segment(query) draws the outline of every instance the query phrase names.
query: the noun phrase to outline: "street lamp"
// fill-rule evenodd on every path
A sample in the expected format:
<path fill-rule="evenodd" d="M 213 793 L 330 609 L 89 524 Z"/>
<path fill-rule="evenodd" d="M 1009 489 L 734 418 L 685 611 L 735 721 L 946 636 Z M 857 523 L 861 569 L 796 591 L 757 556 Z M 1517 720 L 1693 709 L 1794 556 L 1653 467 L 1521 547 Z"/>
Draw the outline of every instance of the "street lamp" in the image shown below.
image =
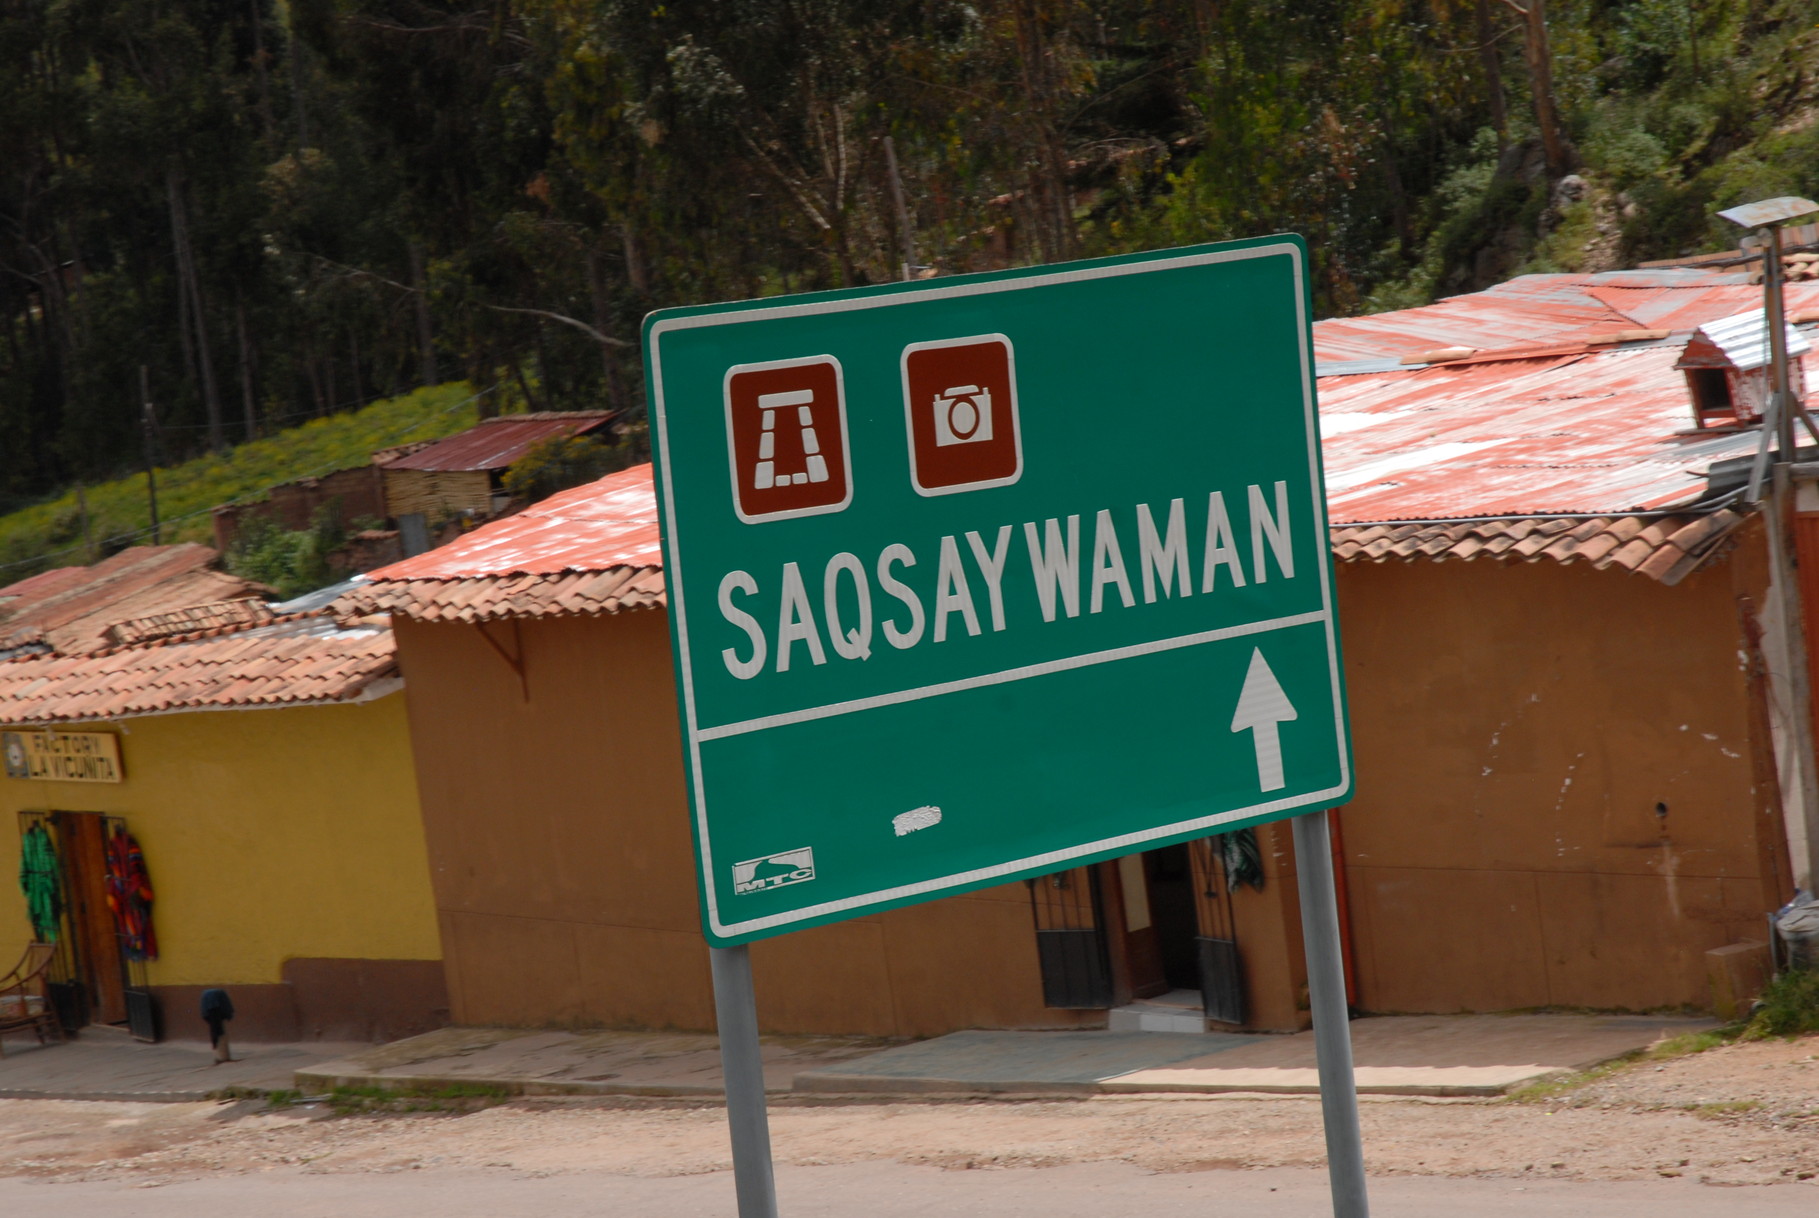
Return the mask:
<path fill-rule="evenodd" d="M 1790 220 L 1819 211 L 1819 204 L 1800 197 L 1779 197 L 1722 210 L 1716 214 L 1740 226 L 1757 230 L 1754 245 L 1763 251 L 1764 319 L 1772 362 L 1769 400 L 1763 421 L 1763 432 L 1745 497 L 1749 503 L 1761 500 L 1765 472 L 1769 473 L 1767 502 L 1769 551 L 1786 681 L 1805 841 L 1805 885 L 1810 892 L 1819 887 L 1819 759 L 1815 756 L 1805 621 L 1797 574 L 1793 487 L 1796 413 L 1812 431 L 1815 424 L 1790 389 L 1783 287 L 1781 226 Z M 1775 440 L 1775 459 L 1769 467 L 1770 435 Z"/>
<path fill-rule="evenodd" d="M 1792 463 L 1794 448 L 1794 413 L 1805 414 L 1803 406 L 1793 400 L 1788 371 L 1783 284 L 1781 225 L 1790 220 L 1819 211 L 1819 204 L 1800 197 L 1786 196 L 1737 206 L 1716 214 L 1742 227 L 1757 229 L 1754 244 L 1763 250 L 1764 322 L 1771 353 L 1771 394 L 1765 418 L 1763 439 L 1751 477 L 1747 498 L 1753 503 L 1759 499 L 1770 434 L 1776 438 L 1777 467 Z"/>

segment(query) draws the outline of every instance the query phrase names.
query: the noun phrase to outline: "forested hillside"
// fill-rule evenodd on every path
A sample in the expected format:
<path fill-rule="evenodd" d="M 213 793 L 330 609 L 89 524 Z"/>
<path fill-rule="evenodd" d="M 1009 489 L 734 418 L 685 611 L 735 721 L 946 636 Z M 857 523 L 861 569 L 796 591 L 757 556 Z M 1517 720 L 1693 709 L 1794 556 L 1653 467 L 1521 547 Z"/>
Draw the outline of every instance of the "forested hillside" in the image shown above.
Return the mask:
<path fill-rule="evenodd" d="M 1293 229 L 1311 241 L 1322 313 L 1407 305 L 1529 269 L 1608 266 L 1728 243 L 1710 209 L 1754 195 L 1819 189 L 1819 126 L 1815 126 L 1816 0 L 1416 0 L 309 0 L 8 0 L 0 20 L 0 508 L 137 465 L 143 457 L 142 366 L 163 463 L 434 382 L 504 383 L 535 408 L 639 407 L 638 318 L 655 306 L 952 272 Z"/>

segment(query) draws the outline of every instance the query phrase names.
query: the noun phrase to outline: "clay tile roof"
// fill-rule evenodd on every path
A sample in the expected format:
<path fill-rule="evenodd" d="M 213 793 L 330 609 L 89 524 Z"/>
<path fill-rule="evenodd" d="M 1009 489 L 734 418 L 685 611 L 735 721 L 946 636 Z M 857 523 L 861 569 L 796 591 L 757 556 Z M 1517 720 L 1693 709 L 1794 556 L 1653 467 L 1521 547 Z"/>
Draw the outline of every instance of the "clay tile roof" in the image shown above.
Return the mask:
<path fill-rule="evenodd" d="M 1417 527 L 1395 541 L 1380 540 L 1360 545 L 1360 537 L 1369 529 L 1338 524 L 1331 529 L 1333 552 L 1340 561 L 1385 561 L 1393 559 L 1537 561 L 1544 558 L 1564 563 L 1583 562 L 1598 570 L 1615 565 L 1672 586 L 1720 552 L 1748 517 L 1726 509 L 1707 515 L 1686 514 L 1650 519 L 1599 517 L 1559 528 L 1567 522 L 1545 521 L 1552 528 L 1532 529 L 1528 520 L 1495 520 L 1474 523 L 1472 536 L 1455 537 L 1454 527 L 1439 522 Z"/>
<path fill-rule="evenodd" d="M 276 619 L 258 626 L 214 627 L 145 644 L 114 648 L 83 655 L 36 655 L 0 663 L 0 723 L 14 725 L 121 719 L 159 713 L 363 701 L 396 689 L 398 673 L 390 628 L 364 625 L 348 629 L 322 613 Z"/>
<path fill-rule="evenodd" d="M 270 590 L 246 579 L 213 569 L 218 556 L 212 548 L 195 544 L 130 547 L 92 566 L 63 568 L 41 574 L 0 591 L 0 638 L 27 627 L 37 627 L 55 651 L 73 654 L 115 645 L 106 632 L 118 623 L 158 616 L 195 606 L 259 596 Z"/>
<path fill-rule="evenodd" d="M 146 642 L 202 630 L 229 626 L 258 624 L 269 620 L 275 615 L 266 603 L 254 597 L 187 607 L 118 622 L 108 627 L 104 633 L 109 646 L 120 646 Z"/>

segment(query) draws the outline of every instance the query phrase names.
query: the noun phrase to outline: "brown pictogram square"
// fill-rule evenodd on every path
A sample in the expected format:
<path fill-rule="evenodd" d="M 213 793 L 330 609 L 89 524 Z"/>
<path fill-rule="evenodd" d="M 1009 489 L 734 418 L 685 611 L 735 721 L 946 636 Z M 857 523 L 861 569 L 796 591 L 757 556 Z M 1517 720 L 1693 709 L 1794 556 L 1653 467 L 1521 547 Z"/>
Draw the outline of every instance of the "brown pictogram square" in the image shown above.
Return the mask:
<path fill-rule="evenodd" d="M 903 349 L 902 374 L 913 486 L 923 496 L 1013 484 L 1021 474 L 1021 452 L 1013 352 L 1008 336 L 994 334 L 913 344 Z"/>
<path fill-rule="evenodd" d="M 832 355 L 734 367 L 726 373 L 725 384 L 729 453 L 735 505 L 739 518 L 747 523 L 839 511 L 851 500 L 851 484 L 841 366 Z"/>

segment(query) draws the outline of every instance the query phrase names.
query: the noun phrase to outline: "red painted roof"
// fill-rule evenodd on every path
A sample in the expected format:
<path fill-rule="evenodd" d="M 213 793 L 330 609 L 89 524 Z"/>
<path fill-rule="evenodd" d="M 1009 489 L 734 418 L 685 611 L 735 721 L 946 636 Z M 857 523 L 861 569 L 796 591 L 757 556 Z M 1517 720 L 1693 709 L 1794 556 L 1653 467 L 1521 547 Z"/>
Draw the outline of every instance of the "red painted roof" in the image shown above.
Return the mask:
<path fill-rule="evenodd" d="M 419 448 L 382 463 L 381 468 L 391 470 L 458 471 L 500 470 L 508 467 L 534 445 L 551 437 L 587 434 L 601 428 L 613 417 L 611 412 L 593 411 L 585 412 L 543 412 L 491 418 L 466 431 Z"/>
<path fill-rule="evenodd" d="M 1693 327 L 1758 306 L 1761 294 L 1741 273 L 1670 269 L 1587 275 L 1536 275 L 1417 309 L 1315 323 L 1323 449 L 1336 552 L 1354 560 L 1488 555 L 1614 564 L 1672 582 L 1703 560 L 1740 519 L 1725 513 L 1720 530 L 1701 523 L 1697 512 L 1656 522 L 1636 514 L 1688 507 L 1702 496 L 1712 462 L 1755 452 L 1759 432 L 1695 433 L 1684 377 L 1673 366 Z M 412 616 L 466 620 L 550 612 L 599 613 L 662 603 L 661 559 L 650 466 L 641 464 L 481 527 L 445 547 L 373 572 L 349 603 Z M 1502 517 L 1492 528 L 1373 529 L 1379 521 L 1443 521 Z M 1568 531 L 1535 532 L 1516 517 L 1598 517 Z M 1449 346 L 1476 349 L 1468 359 L 1405 366 L 1403 358 Z M 1819 306 L 1819 282 L 1788 287 L 1789 313 Z M 1676 331 L 1665 338 L 1610 345 L 1612 334 L 1640 329 Z"/>
<path fill-rule="evenodd" d="M 514 515 L 487 524 L 439 548 L 369 573 L 368 580 L 447 579 L 518 574 L 555 574 L 573 571 L 602 571 L 617 567 L 657 567 L 661 565 L 657 513 L 649 464 L 621 470 L 595 482 L 554 495 Z"/>
<path fill-rule="evenodd" d="M 1673 365 L 1696 326 L 1760 306 L 1761 292 L 1735 273 L 1677 269 L 1592 275 L 1536 275 L 1418 309 L 1315 324 L 1324 459 L 1331 517 L 1337 523 L 1528 515 L 1623 514 L 1688 506 L 1705 492 L 1705 474 L 1714 461 L 1754 454 L 1760 433 L 1695 433 L 1684 376 Z M 1672 330 L 1666 339 L 1619 345 L 1591 345 L 1588 341 L 1626 328 Z M 1479 349 L 1467 360 L 1404 366 L 1401 358 L 1449 346 Z M 1789 284 L 1789 313 L 1819 305 L 1819 283 Z"/>

